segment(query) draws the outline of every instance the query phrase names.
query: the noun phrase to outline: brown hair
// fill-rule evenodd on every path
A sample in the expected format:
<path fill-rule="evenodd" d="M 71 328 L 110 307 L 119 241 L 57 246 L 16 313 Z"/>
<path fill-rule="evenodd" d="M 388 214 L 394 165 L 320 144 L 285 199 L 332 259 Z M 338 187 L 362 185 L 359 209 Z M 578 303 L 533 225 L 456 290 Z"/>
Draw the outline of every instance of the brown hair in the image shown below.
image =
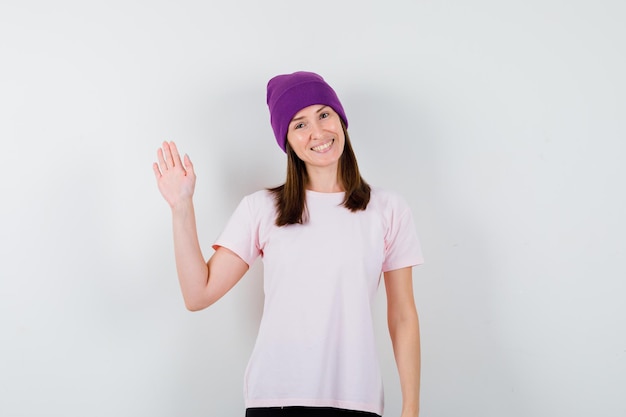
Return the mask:
<path fill-rule="evenodd" d="M 287 161 L 287 176 L 284 184 L 269 190 L 274 196 L 277 211 L 276 226 L 281 226 L 306 223 L 307 219 L 306 206 L 306 186 L 308 182 L 308 175 L 305 164 L 296 154 L 287 141 L 286 145 Z M 370 199 L 371 188 L 360 175 L 356 158 L 350 142 L 348 133 L 342 120 L 342 126 L 345 137 L 344 149 L 338 164 L 338 175 L 345 191 L 345 195 L 342 205 L 353 212 L 366 209 Z"/>

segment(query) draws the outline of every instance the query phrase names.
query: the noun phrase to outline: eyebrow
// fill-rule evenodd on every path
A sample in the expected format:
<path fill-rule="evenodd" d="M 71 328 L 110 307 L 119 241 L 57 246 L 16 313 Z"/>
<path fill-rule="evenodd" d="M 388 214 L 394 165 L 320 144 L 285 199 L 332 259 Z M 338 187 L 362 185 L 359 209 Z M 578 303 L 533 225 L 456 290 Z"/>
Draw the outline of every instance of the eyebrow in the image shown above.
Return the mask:
<path fill-rule="evenodd" d="M 302 117 L 294 118 L 292 119 L 290 123 L 297 121 L 298 121 L 305 118 L 305 116 L 300 116 Z M 323 105 L 323 106 L 319 108 L 316 112 L 316 113 L 320 113 L 323 110 L 328 107 L 327 105 Z"/>

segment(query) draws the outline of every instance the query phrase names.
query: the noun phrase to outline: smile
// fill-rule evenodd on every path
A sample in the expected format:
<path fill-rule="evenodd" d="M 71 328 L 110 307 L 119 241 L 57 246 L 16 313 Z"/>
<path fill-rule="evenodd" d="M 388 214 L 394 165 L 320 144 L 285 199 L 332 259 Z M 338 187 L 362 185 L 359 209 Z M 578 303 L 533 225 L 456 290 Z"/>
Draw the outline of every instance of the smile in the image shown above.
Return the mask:
<path fill-rule="evenodd" d="M 334 139 L 332 139 L 332 140 L 324 144 L 314 147 L 313 147 L 310 149 L 316 152 L 323 152 L 330 148 L 333 144 L 334 143 Z"/>

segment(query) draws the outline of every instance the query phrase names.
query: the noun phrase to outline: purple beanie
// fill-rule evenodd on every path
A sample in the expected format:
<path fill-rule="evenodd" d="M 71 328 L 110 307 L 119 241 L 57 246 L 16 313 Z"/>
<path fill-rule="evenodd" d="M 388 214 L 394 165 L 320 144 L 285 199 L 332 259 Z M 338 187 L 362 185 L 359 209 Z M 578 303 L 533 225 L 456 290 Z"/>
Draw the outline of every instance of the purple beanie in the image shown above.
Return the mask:
<path fill-rule="evenodd" d="M 311 105 L 320 104 L 329 106 L 338 113 L 347 128 L 348 122 L 343 108 L 335 92 L 324 80 L 321 76 L 311 72 L 296 72 L 292 74 L 277 75 L 268 82 L 267 89 L 267 104 L 269 108 L 272 127 L 277 141 L 282 150 L 286 152 L 286 137 L 289 124 L 294 116 L 302 109 Z"/>

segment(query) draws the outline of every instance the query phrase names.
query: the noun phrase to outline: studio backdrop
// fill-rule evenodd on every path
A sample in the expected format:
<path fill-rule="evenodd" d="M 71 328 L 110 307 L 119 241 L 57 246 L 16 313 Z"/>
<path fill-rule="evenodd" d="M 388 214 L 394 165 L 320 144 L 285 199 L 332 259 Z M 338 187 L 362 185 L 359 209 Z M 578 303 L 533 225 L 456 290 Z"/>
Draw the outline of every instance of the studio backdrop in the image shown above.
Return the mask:
<path fill-rule="evenodd" d="M 283 182 L 286 159 L 274 141 L 265 100 L 265 83 L 276 74 L 304 70 L 319 72 L 338 91 L 350 121 L 350 134 L 364 178 L 373 185 L 398 192 L 410 203 L 426 262 L 414 270 L 414 285 L 422 336 L 422 416 L 528 417 L 585 416 L 620 417 L 626 415 L 625 192 L 626 3 L 618 0 L 566 1 L 288 1 L 2 1 L 0 5 L 0 414 L 7 417 L 72 416 L 243 416 L 243 374 L 255 340 L 263 302 L 262 264 L 259 260 L 232 291 L 210 309 L 194 313 L 185 310 L 176 279 L 169 209 L 157 189 L 151 165 L 163 140 L 172 140 L 193 159 L 198 177 L 195 198 L 200 240 L 206 258 L 212 254 L 211 246 L 243 195 Z M 380 289 L 374 315 L 386 395 L 386 417 L 400 416 L 400 388 L 386 325 L 384 288 Z"/>

